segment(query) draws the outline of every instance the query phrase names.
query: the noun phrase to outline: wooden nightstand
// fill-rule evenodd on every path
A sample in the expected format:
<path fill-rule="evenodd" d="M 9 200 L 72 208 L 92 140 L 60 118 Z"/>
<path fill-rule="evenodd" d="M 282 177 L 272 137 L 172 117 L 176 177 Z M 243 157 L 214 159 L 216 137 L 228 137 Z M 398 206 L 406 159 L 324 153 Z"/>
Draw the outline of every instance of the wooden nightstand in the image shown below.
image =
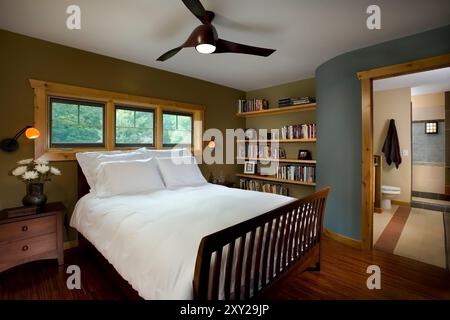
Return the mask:
<path fill-rule="evenodd" d="M 50 203 L 33 214 L 15 217 L 8 217 L 8 209 L 3 210 L 0 214 L 0 272 L 21 264 L 33 261 L 47 259 L 57 259 L 59 264 L 62 265 L 64 261 L 63 236 L 63 219 L 66 209 L 64 205 L 58 201 L 54 203 Z"/>

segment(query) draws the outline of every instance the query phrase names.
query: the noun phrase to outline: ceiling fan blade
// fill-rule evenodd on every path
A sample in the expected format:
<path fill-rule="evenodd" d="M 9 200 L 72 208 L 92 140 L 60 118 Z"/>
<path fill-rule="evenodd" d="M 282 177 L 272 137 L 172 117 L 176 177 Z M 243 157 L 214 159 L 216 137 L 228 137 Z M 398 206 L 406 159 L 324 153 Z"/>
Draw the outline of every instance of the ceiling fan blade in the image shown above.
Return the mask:
<path fill-rule="evenodd" d="M 213 53 L 237 53 L 255 55 L 262 56 L 266 57 L 270 55 L 277 50 L 271 49 L 251 46 L 237 43 L 221 39 L 216 40 L 216 49 Z"/>
<path fill-rule="evenodd" d="M 182 1 L 186 6 L 202 23 L 207 24 L 211 23 L 211 22 L 214 17 L 214 13 L 205 10 L 205 9 L 199 0 L 182 0 Z"/>
<path fill-rule="evenodd" d="M 178 47 L 173 49 L 172 49 L 160 56 L 157 60 L 158 61 L 165 61 L 169 59 L 179 52 L 183 47 Z"/>

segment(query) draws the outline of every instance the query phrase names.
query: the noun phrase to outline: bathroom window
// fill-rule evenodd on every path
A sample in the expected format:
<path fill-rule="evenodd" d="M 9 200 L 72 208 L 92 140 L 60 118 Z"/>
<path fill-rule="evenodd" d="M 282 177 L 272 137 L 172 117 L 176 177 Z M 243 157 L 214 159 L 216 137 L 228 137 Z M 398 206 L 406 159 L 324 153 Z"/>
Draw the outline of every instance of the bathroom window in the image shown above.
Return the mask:
<path fill-rule="evenodd" d="M 437 134 L 438 132 L 438 123 L 439 122 L 435 121 L 427 122 L 425 122 L 425 133 L 428 134 Z"/>

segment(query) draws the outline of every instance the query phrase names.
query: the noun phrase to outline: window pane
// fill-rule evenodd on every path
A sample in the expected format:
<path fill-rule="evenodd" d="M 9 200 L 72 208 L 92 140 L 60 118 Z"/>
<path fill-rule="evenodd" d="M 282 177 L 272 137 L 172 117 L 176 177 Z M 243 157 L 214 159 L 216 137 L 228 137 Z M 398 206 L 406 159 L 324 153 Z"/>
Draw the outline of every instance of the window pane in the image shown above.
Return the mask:
<path fill-rule="evenodd" d="M 192 116 L 188 115 L 184 115 L 164 113 L 163 116 L 163 145 L 168 145 L 185 144 L 190 145 L 192 142 Z"/>
<path fill-rule="evenodd" d="M 116 145 L 153 145 L 153 131 L 154 115 L 153 111 L 127 109 L 118 107 L 116 109 Z"/>
<path fill-rule="evenodd" d="M 104 145 L 103 134 L 104 105 L 95 103 L 51 98 L 50 101 L 51 123 L 51 145 L 81 145 L 85 144 Z"/>

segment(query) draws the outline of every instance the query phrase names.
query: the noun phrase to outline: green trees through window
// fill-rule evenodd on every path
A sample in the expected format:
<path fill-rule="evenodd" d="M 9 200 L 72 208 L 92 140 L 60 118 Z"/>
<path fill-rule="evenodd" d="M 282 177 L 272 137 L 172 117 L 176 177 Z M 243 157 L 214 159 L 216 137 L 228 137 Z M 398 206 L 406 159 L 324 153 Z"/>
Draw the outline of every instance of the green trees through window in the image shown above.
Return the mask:
<path fill-rule="evenodd" d="M 171 113 L 163 113 L 163 146 L 171 146 L 179 144 L 192 145 L 192 116 L 190 115 Z"/>
<path fill-rule="evenodd" d="M 49 101 L 49 109 L 51 122 L 50 127 L 50 141 L 51 147 L 105 147 L 105 125 L 106 103 L 70 99 L 51 97 Z M 119 147 L 150 146 L 155 146 L 155 110 L 129 106 L 115 105 L 114 111 L 115 115 L 114 128 L 115 145 Z M 174 146 L 178 144 L 192 145 L 193 133 L 193 115 L 188 113 L 162 112 L 162 145 L 166 147 Z"/>
<path fill-rule="evenodd" d="M 104 119 L 105 105 L 100 103 L 96 103 L 63 99 L 55 98 L 50 98 L 51 130 L 51 146 L 64 146 L 81 145 L 104 146 Z"/>
<path fill-rule="evenodd" d="M 153 146 L 154 142 L 154 112 L 151 110 L 143 110 L 125 107 L 116 107 L 116 127 L 115 132 L 116 136 L 116 145 L 121 146 L 133 146 L 142 145 Z"/>

